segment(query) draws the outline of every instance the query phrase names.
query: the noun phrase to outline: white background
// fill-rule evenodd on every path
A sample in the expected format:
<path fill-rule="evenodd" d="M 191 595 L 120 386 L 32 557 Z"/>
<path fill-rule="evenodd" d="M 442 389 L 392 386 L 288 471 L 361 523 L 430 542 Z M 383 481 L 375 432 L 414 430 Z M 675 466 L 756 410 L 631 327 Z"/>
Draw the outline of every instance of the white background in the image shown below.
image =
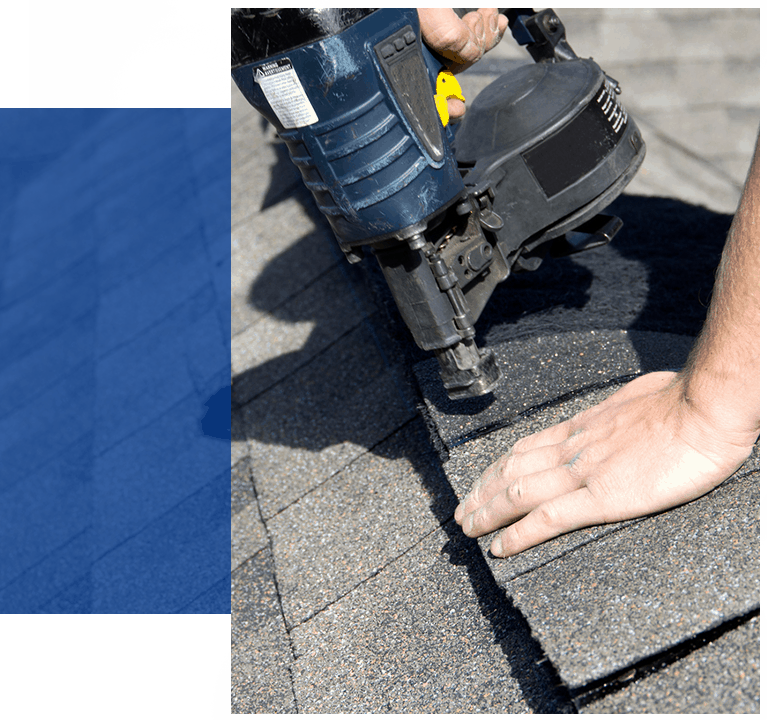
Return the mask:
<path fill-rule="evenodd" d="M 80 0 L 66 3 L 59 0 L 38 0 L 29 3 L 29 107 L 77 107 L 78 95 L 82 107 L 112 107 L 109 93 L 110 79 L 132 48 L 146 41 L 152 33 L 151 25 L 169 13 L 171 8 L 162 0 Z"/>

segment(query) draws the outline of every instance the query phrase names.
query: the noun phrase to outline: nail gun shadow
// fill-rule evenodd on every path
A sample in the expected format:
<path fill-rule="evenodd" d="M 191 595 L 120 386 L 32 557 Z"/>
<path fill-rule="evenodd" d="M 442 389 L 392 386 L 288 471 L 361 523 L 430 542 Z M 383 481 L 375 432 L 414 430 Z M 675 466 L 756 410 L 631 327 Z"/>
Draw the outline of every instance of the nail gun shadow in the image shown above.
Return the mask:
<path fill-rule="evenodd" d="M 604 212 L 622 217 L 624 227 L 610 245 L 564 259 L 546 259 L 537 271 L 513 276 L 497 287 L 476 325 L 478 345 L 491 348 L 506 342 L 576 331 L 605 330 L 627 330 L 642 367 L 651 367 L 658 362 L 657 351 L 642 335 L 632 339 L 632 333 L 656 332 L 695 337 L 703 324 L 710 299 L 716 270 L 732 217 L 674 199 L 623 195 Z M 452 415 L 473 414 L 484 409 L 477 400 L 450 402 L 435 382 L 429 388 L 429 398 L 443 413 Z"/>
<path fill-rule="evenodd" d="M 407 375 L 415 363 L 432 358 L 416 348 L 374 263 L 364 263 L 364 269 L 344 263 L 329 229 L 282 145 L 278 146 L 263 210 L 292 197 L 316 226 L 274 258 L 252 284 L 248 304 L 279 322 L 280 332 L 290 335 L 292 326 L 313 326 L 300 349 L 292 350 L 257 365 L 233 377 L 233 404 L 240 407 L 266 392 L 277 405 L 270 408 L 270 417 L 293 417 L 294 429 L 276 434 L 270 429 L 245 428 L 243 436 L 314 449 L 347 441 L 366 443 L 364 428 L 375 422 L 376 403 L 381 403 L 380 412 L 402 400 L 392 396 L 391 387 L 380 396 L 374 379 L 386 370 L 382 352 Z M 650 331 L 695 336 L 703 322 L 715 272 L 731 217 L 673 199 L 624 195 L 605 211 L 622 217 L 625 225 L 611 245 L 565 259 L 546 259 L 537 271 L 513 276 L 497 287 L 476 325 L 478 344 L 486 347 L 512 340 L 572 331 L 605 330 Z M 444 413 L 455 415 L 481 413 L 494 398 L 450 402 L 442 391 L 430 397 Z M 378 310 L 370 316 L 376 339 L 361 318 L 373 308 Z M 641 360 L 645 347 L 637 343 L 636 350 Z M 369 303 L 361 314 L 359 304 Z"/>
<path fill-rule="evenodd" d="M 282 143 L 274 146 L 277 161 L 271 168 L 271 180 L 260 211 L 276 208 L 287 199 L 300 203 L 285 212 L 295 213 L 305 228 L 307 218 L 314 226 L 275 256 L 252 282 L 246 303 L 265 320 L 244 330 L 241 336 L 252 349 L 249 354 L 268 358 L 235 375 L 232 380 L 232 408 L 243 420 L 232 422 L 232 440 L 256 439 L 261 442 L 317 451 L 350 442 L 373 450 L 385 437 L 413 416 L 392 377 L 391 358 L 386 358 L 374 330 L 375 321 L 367 318 L 376 311 L 375 303 L 370 300 L 362 267 L 347 264 L 327 223 L 303 184 Z M 256 225 L 264 220 L 256 215 L 251 221 Z"/>

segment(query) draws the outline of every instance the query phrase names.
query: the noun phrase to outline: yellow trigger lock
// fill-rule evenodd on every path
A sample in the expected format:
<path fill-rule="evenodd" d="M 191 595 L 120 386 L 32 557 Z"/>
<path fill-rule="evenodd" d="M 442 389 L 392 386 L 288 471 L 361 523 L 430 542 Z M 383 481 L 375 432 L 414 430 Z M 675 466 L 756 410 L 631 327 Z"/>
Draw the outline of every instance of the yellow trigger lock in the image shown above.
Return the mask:
<path fill-rule="evenodd" d="M 454 98 L 465 102 L 465 100 L 458 82 L 452 73 L 447 71 L 442 71 L 437 75 L 436 88 L 436 93 L 434 97 L 436 107 L 443 126 L 447 125 L 449 119 L 448 106 L 447 99 Z"/>

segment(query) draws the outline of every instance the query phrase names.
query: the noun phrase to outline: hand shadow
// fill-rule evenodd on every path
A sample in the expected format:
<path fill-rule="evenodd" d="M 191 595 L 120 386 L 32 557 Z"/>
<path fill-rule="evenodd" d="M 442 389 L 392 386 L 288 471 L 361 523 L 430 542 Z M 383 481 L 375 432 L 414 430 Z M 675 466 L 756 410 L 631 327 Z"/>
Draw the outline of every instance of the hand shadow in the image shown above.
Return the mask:
<path fill-rule="evenodd" d="M 318 210 L 311 194 L 296 178 L 298 174 L 282 144 L 275 146 L 277 160 L 271 168 L 271 181 L 261 210 L 278 204 L 288 197 L 295 198 L 314 227 L 271 259 L 251 284 L 247 302 L 263 319 L 244 331 L 253 356 L 266 358 L 232 377 L 232 441 L 256 441 L 261 447 L 252 461 L 262 479 L 261 488 L 274 500 L 270 507 L 277 508 L 277 475 L 287 468 L 278 468 L 279 462 L 303 464 L 291 474 L 306 477 L 305 488 L 315 485 L 355 456 L 354 445 L 388 458 L 398 452 L 406 454 L 413 467 L 423 467 L 423 447 L 417 452 L 412 443 L 387 443 L 387 439 L 415 419 L 417 412 L 400 381 L 401 366 L 396 349 L 377 332 L 384 324 L 366 283 L 366 270 L 346 262 L 327 223 Z M 255 215 L 250 222 L 262 222 L 261 216 Z M 280 448 L 303 451 L 287 453 Z"/>

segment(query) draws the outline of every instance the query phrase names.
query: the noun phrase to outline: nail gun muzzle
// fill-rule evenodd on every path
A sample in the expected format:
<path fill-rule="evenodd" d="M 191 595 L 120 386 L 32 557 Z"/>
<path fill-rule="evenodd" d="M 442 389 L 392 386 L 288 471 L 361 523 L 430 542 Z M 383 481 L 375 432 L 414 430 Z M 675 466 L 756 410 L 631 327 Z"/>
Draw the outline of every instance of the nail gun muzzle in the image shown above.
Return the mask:
<path fill-rule="evenodd" d="M 373 249 L 401 315 L 419 347 L 433 351 L 439 363 L 441 380 L 450 398 L 455 399 L 478 396 L 491 392 L 502 377 L 490 350 L 481 351 L 476 347 L 474 325 L 478 316 L 477 305 L 468 301 L 446 249 L 447 245 L 455 246 L 460 241 L 453 232 L 447 238 L 444 232 L 427 232 L 411 236 L 410 243 L 382 244 Z M 464 246 L 459 265 L 467 267 L 460 277 L 475 273 L 470 268 L 475 267 L 478 280 L 490 273 L 489 267 L 493 264 L 493 249 L 479 229 L 472 234 L 465 231 L 461 236 Z M 508 274 L 508 266 L 499 258 L 504 274 Z M 427 236 L 439 238 L 441 242 L 436 246 Z M 469 220 L 476 221 L 476 215 Z"/>

